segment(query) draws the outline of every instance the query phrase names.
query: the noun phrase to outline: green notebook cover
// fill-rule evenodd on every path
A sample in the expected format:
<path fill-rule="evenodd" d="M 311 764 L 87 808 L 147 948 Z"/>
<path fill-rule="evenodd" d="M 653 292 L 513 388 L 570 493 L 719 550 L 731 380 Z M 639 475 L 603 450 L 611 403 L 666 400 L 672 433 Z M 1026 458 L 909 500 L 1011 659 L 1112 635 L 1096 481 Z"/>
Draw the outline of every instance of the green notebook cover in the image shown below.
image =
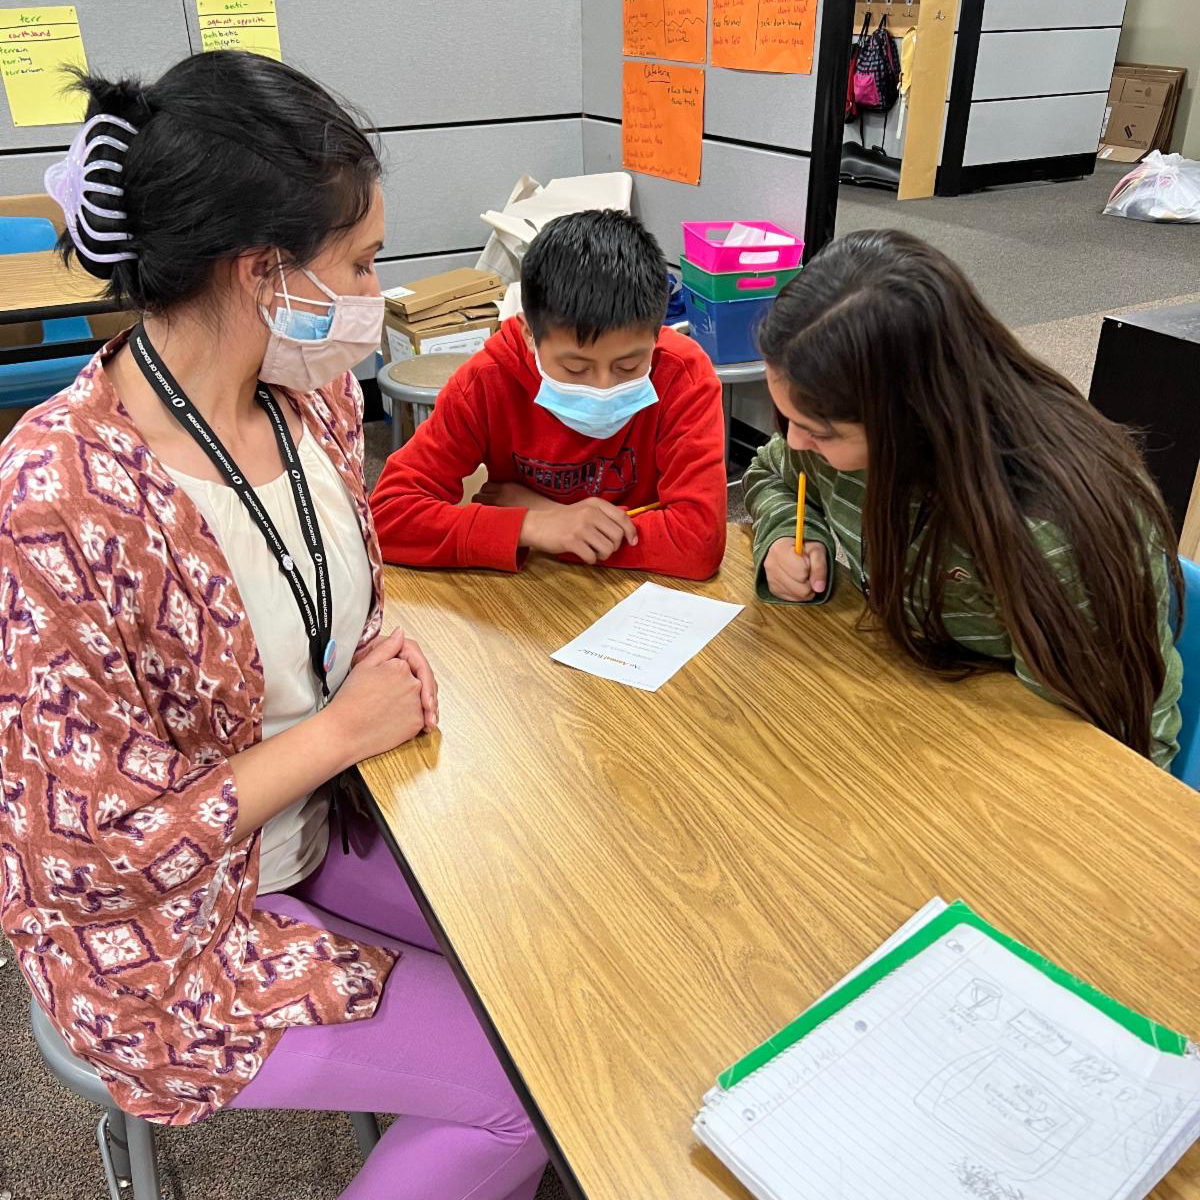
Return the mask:
<path fill-rule="evenodd" d="M 820 1001 L 718 1077 L 718 1085 L 728 1090 L 804 1037 L 899 967 L 913 958 L 959 925 L 969 925 L 979 930 L 1062 987 L 1080 997 L 1144 1042 L 1164 1053 L 1182 1056 L 1188 1048 L 1188 1039 L 1133 1011 L 991 926 L 960 900 L 957 900 L 889 953 Z"/>

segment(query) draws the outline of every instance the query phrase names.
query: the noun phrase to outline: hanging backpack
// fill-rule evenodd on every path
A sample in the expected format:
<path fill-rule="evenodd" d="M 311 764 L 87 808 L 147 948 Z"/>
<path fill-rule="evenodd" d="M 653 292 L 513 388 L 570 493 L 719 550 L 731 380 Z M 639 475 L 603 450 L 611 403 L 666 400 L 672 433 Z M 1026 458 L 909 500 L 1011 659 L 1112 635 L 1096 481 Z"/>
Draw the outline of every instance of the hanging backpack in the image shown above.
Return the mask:
<path fill-rule="evenodd" d="M 845 121 L 848 123 L 859 116 L 859 108 L 856 101 L 855 86 L 860 51 L 865 42 L 869 31 L 870 13 L 865 16 L 863 27 L 858 38 L 851 47 L 847 80 L 847 90 L 845 106 Z"/>
<path fill-rule="evenodd" d="M 899 95 L 901 75 L 899 53 L 887 26 L 887 15 L 881 16 L 874 31 L 870 33 L 870 14 L 868 10 L 853 59 L 850 79 L 855 115 L 865 112 L 890 112 L 895 105 Z"/>

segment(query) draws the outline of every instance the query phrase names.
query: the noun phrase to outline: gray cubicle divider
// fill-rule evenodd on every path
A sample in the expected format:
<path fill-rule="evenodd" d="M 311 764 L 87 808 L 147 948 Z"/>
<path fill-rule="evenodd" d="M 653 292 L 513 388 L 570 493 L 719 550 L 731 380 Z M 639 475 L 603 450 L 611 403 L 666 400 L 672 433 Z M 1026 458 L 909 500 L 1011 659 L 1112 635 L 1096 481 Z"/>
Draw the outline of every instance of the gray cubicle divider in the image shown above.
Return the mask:
<path fill-rule="evenodd" d="M 181 0 L 74 0 L 90 70 L 109 75 L 133 74 L 152 80 L 170 65 L 189 54 L 191 48 Z M 19 188 L 12 184 L 15 162 L 7 157 L 8 152 L 68 146 L 78 127 L 74 125 L 14 127 L 7 101 L 0 88 L 0 156 L 0 192 L 19 195 Z M 39 0 L 0 0 L 0 8 L 39 7 Z M 41 191 L 40 177 L 34 190 Z"/>
<path fill-rule="evenodd" d="M 963 0 L 959 10 L 958 34 L 949 89 L 937 194 L 952 195 L 981 187 L 1091 174 L 1127 0 Z M 889 156 L 902 157 L 904 145 L 895 111 L 886 117 L 869 113 L 864 121 L 867 146 L 882 144 Z M 859 140 L 858 121 L 846 127 L 847 140 Z"/>
<path fill-rule="evenodd" d="M 307 72 L 358 107 L 377 130 L 386 168 L 387 239 L 379 273 L 386 286 L 475 260 L 488 235 L 479 213 L 503 205 L 518 175 L 527 172 L 542 180 L 583 172 L 581 128 L 581 5 L 560 0 L 465 0 L 450 13 L 440 0 L 409 0 L 401 7 L 383 0 L 358 0 L 350 7 L 321 0 L 277 0 L 284 60 Z M 200 46 L 194 0 L 75 0 L 90 68 L 107 75 L 131 73 L 149 81 Z M 78 127 L 69 125 L 14 129 L 5 102 L 0 98 L 0 194 L 41 192 L 44 168 L 58 159 Z M 19 0 L 0 0 L 0 7 L 17 7 Z"/>
<path fill-rule="evenodd" d="M 361 109 L 372 125 L 380 129 L 469 123 L 493 120 L 579 114 L 581 89 L 581 4 L 567 0 L 464 0 L 451 4 L 438 0 L 354 0 L 350 3 L 333 3 L 329 0 L 276 0 L 283 58 Z M 184 0 L 193 43 L 200 47 L 194 0 Z"/>
<path fill-rule="evenodd" d="M 1092 174 L 1127 0 L 962 0 L 959 22 L 959 49 L 951 81 L 950 106 L 938 195 L 950 195 L 989 186 Z"/>
<path fill-rule="evenodd" d="M 587 171 L 620 170 L 622 2 L 613 0 L 464 0 L 450 9 L 440 0 L 355 0 L 354 5 L 335 5 L 326 0 L 278 0 L 280 39 L 285 61 L 311 74 L 362 111 L 378 132 L 385 160 L 388 227 L 379 273 L 388 286 L 434 271 L 474 261 L 488 234 L 478 214 L 504 203 L 517 177 L 526 172 L 543 181 Z M 706 68 L 705 156 L 699 188 L 644 175 L 635 175 L 634 202 L 673 260 L 680 254 L 679 221 L 690 218 L 763 217 L 801 231 L 805 230 L 817 78 Z M 76 0 L 90 66 L 103 74 L 133 73 L 149 80 L 200 45 L 194 0 Z M 40 191 L 43 171 L 70 141 L 75 125 L 14 129 L 5 107 L 0 110 L 0 193 Z M 2 8 L 30 0 L 0 0 Z"/>
<path fill-rule="evenodd" d="M 385 171 L 384 188 L 387 210 L 387 232 L 382 256 L 385 260 L 403 255 L 452 253 L 481 248 L 488 232 L 479 215 L 487 209 L 503 207 L 518 176 L 527 171 L 546 183 L 551 177 L 579 175 L 584 170 L 578 117 L 555 120 L 441 127 L 381 133 Z"/>
<path fill-rule="evenodd" d="M 702 182 L 698 187 L 647 175 L 635 175 L 634 209 L 662 244 L 668 260 L 677 264 L 682 250 L 681 220 L 766 219 L 802 234 L 805 227 L 809 166 L 809 157 L 725 142 L 705 141 Z M 618 123 L 584 118 L 583 155 L 587 172 L 621 170 L 621 129 Z"/>
<path fill-rule="evenodd" d="M 706 66 L 704 144 L 701 184 L 695 187 L 645 175 L 635 175 L 634 205 L 675 262 L 681 252 L 679 221 L 689 219 L 765 218 L 801 232 L 805 229 L 816 88 L 816 64 L 812 75 L 804 76 L 734 71 Z M 583 0 L 583 158 L 586 171 L 620 170 L 620 137 L 622 57 L 622 0 Z"/>
<path fill-rule="evenodd" d="M 326 0 L 276 0 L 283 58 L 351 103 L 379 133 L 385 168 L 386 240 L 377 266 L 382 283 L 388 287 L 451 267 L 474 264 L 489 232 L 478 217 L 487 209 L 502 206 L 518 176 L 527 172 L 542 180 L 583 172 L 579 119 L 581 90 L 581 6 L 561 0 L 466 0 L 449 8 L 439 0 L 355 0 L 354 5 L 335 5 Z M 183 0 L 193 41 L 199 47 L 194 0 Z"/>
<path fill-rule="evenodd" d="M 704 131 L 709 136 L 806 152 L 811 151 L 814 114 L 815 66 L 813 75 L 785 75 L 706 68 Z M 622 33 L 622 0 L 584 0 L 583 38 L 584 42 L 583 93 L 585 116 L 621 119 Z"/>
<path fill-rule="evenodd" d="M 0 156 L 0 191 L 5 195 L 23 195 L 44 192 L 43 178 L 46 168 L 63 157 L 64 148 L 58 148 L 51 150 L 33 152 L 7 153 Z"/>

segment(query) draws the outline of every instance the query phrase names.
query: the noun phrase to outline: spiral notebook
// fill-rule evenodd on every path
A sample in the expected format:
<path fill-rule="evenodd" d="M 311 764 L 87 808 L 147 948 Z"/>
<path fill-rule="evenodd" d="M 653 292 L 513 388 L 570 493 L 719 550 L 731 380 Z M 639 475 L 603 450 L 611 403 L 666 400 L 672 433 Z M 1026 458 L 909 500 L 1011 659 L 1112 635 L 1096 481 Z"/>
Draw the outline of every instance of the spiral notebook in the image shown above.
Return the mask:
<path fill-rule="evenodd" d="M 760 1200 L 1143 1200 L 1200 1135 L 1200 1051 L 1185 1038 L 1117 1003 L 988 925 L 962 902 L 928 904 L 874 955 L 777 1035 L 722 1074 L 694 1122 L 694 1132 Z"/>

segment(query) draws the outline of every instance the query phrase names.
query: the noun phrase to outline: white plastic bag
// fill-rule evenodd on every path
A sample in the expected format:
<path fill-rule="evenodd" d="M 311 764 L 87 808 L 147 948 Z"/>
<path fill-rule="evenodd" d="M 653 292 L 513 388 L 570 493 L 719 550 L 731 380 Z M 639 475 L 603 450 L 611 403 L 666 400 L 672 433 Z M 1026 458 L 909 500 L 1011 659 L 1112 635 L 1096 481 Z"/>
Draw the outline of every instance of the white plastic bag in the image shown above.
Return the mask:
<path fill-rule="evenodd" d="M 544 225 L 557 216 L 595 208 L 613 208 L 629 212 L 632 193 L 632 177 L 623 171 L 551 180 L 544 188 L 529 176 L 522 176 L 517 182 L 503 211 L 490 210 L 480 216 L 493 232 L 477 263 L 478 268 L 498 273 L 506 283 L 519 279 L 521 261 L 528 246 Z"/>
<path fill-rule="evenodd" d="M 1146 221 L 1200 223 L 1200 161 L 1186 159 L 1180 154 L 1163 155 L 1160 151 L 1153 151 L 1117 184 L 1104 210 L 1105 214 Z"/>

